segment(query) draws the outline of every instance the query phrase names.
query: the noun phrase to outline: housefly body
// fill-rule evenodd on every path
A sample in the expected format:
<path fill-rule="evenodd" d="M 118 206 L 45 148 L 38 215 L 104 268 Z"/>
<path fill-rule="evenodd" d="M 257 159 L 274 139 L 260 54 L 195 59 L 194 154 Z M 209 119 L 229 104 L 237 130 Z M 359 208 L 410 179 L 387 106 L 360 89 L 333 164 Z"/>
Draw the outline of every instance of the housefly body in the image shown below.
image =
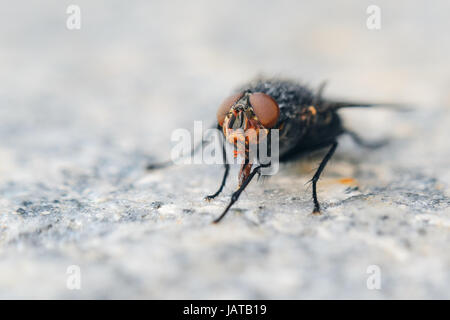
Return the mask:
<path fill-rule="evenodd" d="M 295 159 L 300 156 L 319 149 L 326 149 L 327 151 L 311 180 L 312 186 L 313 214 L 320 214 L 320 206 L 317 196 L 317 183 L 323 170 L 333 155 L 338 145 L 337 139 L 341 135 L 347 133 L 360 145 L 368 147 L 379 147 L 382 143 L 366 143 L 353 132 L 344 128 L 338 113 L 339 109 L 349 107 L 369 107 L 375 104 L 338 101 L 329 100 L 322 97 L 323 85 L 315 93 L 305 86 L 292 81 L 275 79 L 261 79 L 243 86 L 237 90 L 220 105 L 217 112 L 217 122 L 216 127 L 223 133 L 226 143 L 234 144 L 244 158 L 239 175 L 239 187 L 231 196 L 231 200 L 222 213 L 214 222 L 219 222 L 227 213 L 254 177 L 260 174 L 262 169 L 270 165 L 251 160 L 248 156 L 248 146 L 252 144 L 260 144 L 259 139 L 254 137 L 270 137 L 271 130 L 279 129 L 279 140 L 278 153 L 280 163 Z M 218 196 L 222 191 L 227 179 L 230 167 L 229 163 L 224 161 L 224 174 L 218 190 L 204 199 L 211 200 Z M 159 164 L 152 164 L 147 167 L 149 170 L 167 166 L 170 162 Z M 241 135 L 250 130 L 256 131 L 257 135 Z M 225 147 L 223 149 L 225 161 Z"/>

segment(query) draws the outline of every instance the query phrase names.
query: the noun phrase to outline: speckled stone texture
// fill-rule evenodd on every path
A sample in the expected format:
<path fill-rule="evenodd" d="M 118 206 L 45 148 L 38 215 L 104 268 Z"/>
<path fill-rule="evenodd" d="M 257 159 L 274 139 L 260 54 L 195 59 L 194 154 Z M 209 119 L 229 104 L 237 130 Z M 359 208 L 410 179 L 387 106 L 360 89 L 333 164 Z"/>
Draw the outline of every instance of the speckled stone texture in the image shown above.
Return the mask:
<path fill-rule="evenodd" d="M 435 1 L 432 6 L 422 1 L 376 1 L 381 10 L 381 30 L 367 30 L 367 4 L 356 0 L 343 3 L 328 1 L 311 2 L 173 1 L 78 1 L 82 14 L 82 30 L 66 30 L 67 3 L 59 1 L 15 1 L 1 8 L 0 22 L 0 298 L 277 298 L 376 298 L 450 298 L 450 93 L 450 43 L 448 36 L 449 1 Z M 227 217 L 217 226 L 210 222 L 221 213 L 237 183 L 237 167 L 233 169 L 224 193 L 210 204 L 202 198 L 217 189 L 223 172 L 220 165 L 183 165 L 147 173 L 144 168 L 149 161 L 164 160 L 170 156 L 170 135 L 175 128 L 193 129 L 193 120 L 214 121 L 217 106 L 233 89 L 258 75 L 290 77 L 317 87 L 322 80 L 328 80 L 326 97 L 408 103 L 414 110 L 400 113 L 386 108 L 341 110 L 344 123 L 367 139 L 389 138 L 390 144 L 378 150 L 361 149 L 345 136 L 317 187 L 324 214 L 312 216 L 311 191 L 307 184 L 320 160 L 316 155 L 281 167 L 279 174 L 259 183 L 253 182 Z M 68 290 L 66 269 L 73 264 L 81 268 L 81 290 Z M 368 266 L 377 265 L 381 273 L 381 289 L 368 290 Z"/>

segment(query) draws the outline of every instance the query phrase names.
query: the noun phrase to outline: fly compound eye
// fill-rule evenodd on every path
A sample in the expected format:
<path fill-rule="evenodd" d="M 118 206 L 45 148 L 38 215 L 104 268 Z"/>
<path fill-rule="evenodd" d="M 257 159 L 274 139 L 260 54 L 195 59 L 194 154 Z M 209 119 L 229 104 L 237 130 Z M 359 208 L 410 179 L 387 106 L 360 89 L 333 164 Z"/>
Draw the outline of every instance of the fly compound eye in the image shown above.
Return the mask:
<path fill-rule="evenodd" d="M 239 93 L 234 95 L 233 95 L 224 100 L 220 106 L 217 112 L 217 120 L 219 125 L 222 126 L 227 113 L 229 113 L 231 108 L 243 95 L 243 93 Z"/>
<path fill-rule="evenodd" d="M 249 99 L 252 106 L 254 112 L 258 119 L 264 127 L 268 128 L 272 128 L 276 124 L 280 114 L 280 111 L 278 105 L 274 99 L 268 95 L 263 93 L 253 93 Z"/>

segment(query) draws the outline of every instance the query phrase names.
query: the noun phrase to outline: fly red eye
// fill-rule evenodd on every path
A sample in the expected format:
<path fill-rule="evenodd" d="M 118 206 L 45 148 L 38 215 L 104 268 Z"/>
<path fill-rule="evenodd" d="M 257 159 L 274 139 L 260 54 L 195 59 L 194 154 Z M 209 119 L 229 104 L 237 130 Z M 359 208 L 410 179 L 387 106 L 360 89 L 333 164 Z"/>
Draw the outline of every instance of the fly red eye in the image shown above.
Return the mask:
<path fill-rule="evenodd" d="M 253 93 L 250 97 L 250 102 L 253 108 L 254 112 L 258 118 L 258 119 L 264 127 L 269 128 L 273 127 L 277 122 L 279 117 L 280 111 L 278 105 L 274 99 L 268 95 L 263 93 Z"/>
<path fill-rule="evenodd" d="M 243 95 L 242 93 L 238 93 L 238 94 L 233 95 L 224 100 L 220 106 L 217 112 L 217 120 L 219 125 L 222 126 L 227 113 L 229 112 L 231 108 Z"/>

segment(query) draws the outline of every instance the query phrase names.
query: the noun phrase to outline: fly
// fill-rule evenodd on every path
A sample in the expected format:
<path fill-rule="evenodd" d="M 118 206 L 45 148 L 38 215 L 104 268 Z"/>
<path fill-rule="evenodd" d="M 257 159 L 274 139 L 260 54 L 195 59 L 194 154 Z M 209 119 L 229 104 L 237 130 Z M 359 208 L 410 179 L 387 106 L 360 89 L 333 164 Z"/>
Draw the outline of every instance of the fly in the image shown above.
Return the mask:
<path fill-rule="evenodd" d="M 240 149 L 245 160 L 241 167 L 239 175 L 239 187 L 231 196 L 231 200 L 220 216 L 215 219 L 213 223 L 218 223 L 225 216 L 254 177 L 261 174 L 261 169 L 271 164 L 260 164 L 257 158 L 254 164 L 248 157 L 247 147 L 251 143 L 260 144 L 259 140 L 250 141 L 240 138 L 248 129 L 270 136 L 270 130 L 279 129 L 279 162 L 286 162 L 319 149 L 328 149 L 311 180 L 312 186 L 313 214 L 320 214 L 320 206 L 317 195 L 317 183 L 325 167 L 334 154 L 338 145 L 337 138 L 343 134 L 349 134 L 358 145 L 373 148 L 381 146 L 385 142 L 371 143 L 366 143 L 355 133 L 344 128 L 340 117 L 337 111 L 342 108 L 353 107 L 370 107 L 376 104 L 327 100 L 322 97 L 323 85 L 315 92 L 303 85 L 290 81 L 285 80 L 269 79 L 252 82 L 242 87 L 222 102 L 217 112 L 217 128 L 222 132 L 226 142 L 236 145 L 243 144 Z M 213 199 L 221 193 L 227 181 L 230 165 L 224 161 L 224 174 L 218 190 L 214 193 L 205 197 L 208 201 Z M 167 166 L 170 162 L 159 164 L 152 164 L 147 167 L 149 170 Z M 223 145 L 224 159 L 226 159 L 225 149 Z"/>

